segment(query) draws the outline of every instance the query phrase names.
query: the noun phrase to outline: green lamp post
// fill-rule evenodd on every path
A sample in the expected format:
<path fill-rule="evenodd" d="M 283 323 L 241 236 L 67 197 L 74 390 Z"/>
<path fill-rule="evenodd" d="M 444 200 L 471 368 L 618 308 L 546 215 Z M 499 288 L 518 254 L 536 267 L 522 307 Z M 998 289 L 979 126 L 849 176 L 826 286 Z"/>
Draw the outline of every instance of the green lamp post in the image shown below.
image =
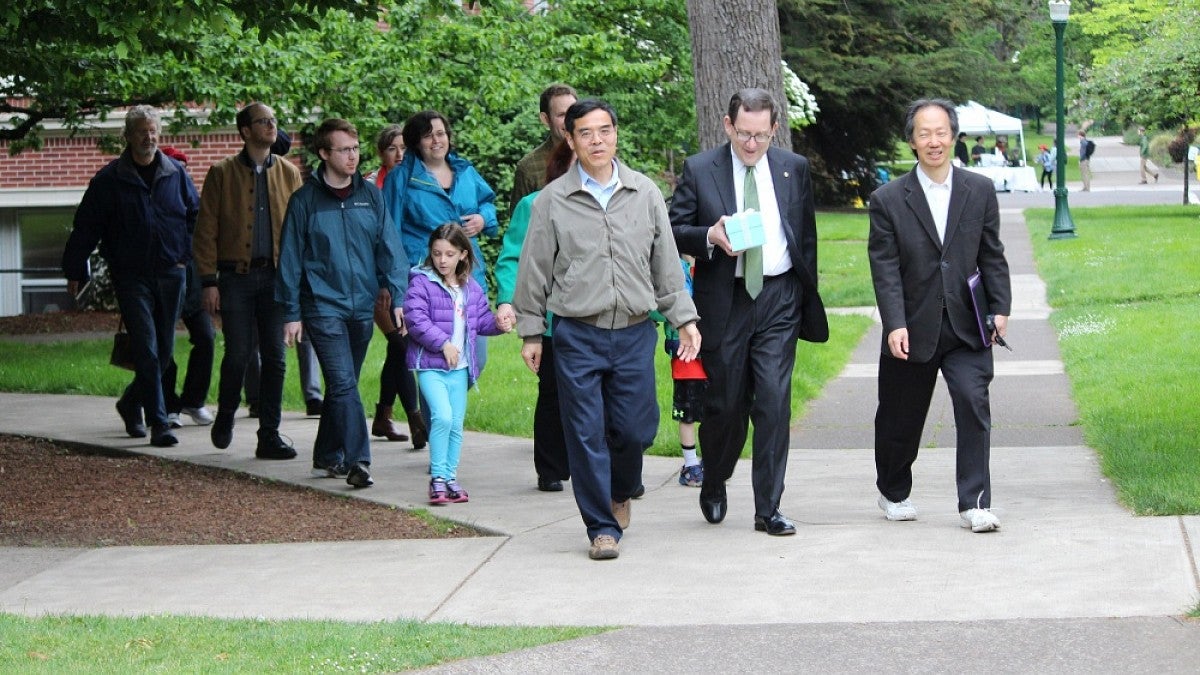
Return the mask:
<path fill-rule="evenodd" d="M 1050 0 L 1048 4 L 1050 17 L 1054 28 L 1056 40 L 1056 144 L 1057 162 L 1056 167 L 1055 212 L 1052 230 L 1049 239 L 1076 238 L 1075 227 L 1069 211 L 1067 195 L 1068 191 L 1065 184 L 1065 169 L 1067 160 L 1065 142 L 1064 65 L 1064 34 L 1069 15 L 1070 7 L 1070 0 Z"/>

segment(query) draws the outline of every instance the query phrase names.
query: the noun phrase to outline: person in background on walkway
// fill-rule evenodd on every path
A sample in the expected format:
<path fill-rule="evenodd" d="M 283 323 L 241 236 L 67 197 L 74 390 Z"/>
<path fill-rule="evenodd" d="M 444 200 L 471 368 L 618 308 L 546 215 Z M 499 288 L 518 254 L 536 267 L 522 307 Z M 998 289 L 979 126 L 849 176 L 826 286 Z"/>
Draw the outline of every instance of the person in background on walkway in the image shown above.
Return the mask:
<path fill-rule="evenodd" d="M 702 514 L 709 523 L 721 523 L 727 514 L 726 481 L 732 476 L 746 441 L 750 420 L 754 421 L 752 475 L 754 502 L 753 529 L 775 536 L 795 534 L 795 525 L 780 512 L 789 448 L 791 409 L 791 385 L 798 339 L 820 343 L 828 339 L 828 323 L 817 285 L 817 241 L 814 198 L 808 159 L 770 144 L 778 128 L 779 107 L 769 91 L 749 87 L 732 95 L 723 123 L 728 143 L 687 159 L 669 211 L 678 250 L 695 258 L 694 295 L 706 338 L 701 356 L 709 382 L 699 434 L 704 476 L 699 501 Z M 761 214 L 766 243 L 741 251 L 734 251 L 725 226 L 729 216 L 751 208 Z"/>
<path fill-rule="evenodd" d="M 561 176 L 574 160 L 573 152 L 565 140 L 565 111 L 577 101 L 575 90 L 567 85 L 553 84 L 541 93 L 539 118 L 549 131 L 548 139 L 518 162 L 510 202 L 510 219 L 494 271 L 498 286 L 497 301 L 497 314 L 516 321 L 511 304 L 517 273 L 517 266 L 528 223 L 533 198 L 545 184 Z M 534 410 L 533 451 L 538 490 L 546 492 L 563 491 L 562 483 L 570 477 L 565 438 L 559 408 L 552 335 L 547 331 L 542 340 L 542 366 L 538 372 L 538 395 Z"/>
<path fill-rule="evenodd" d="M 438 227 L 430 236 L 428 251 L 423 264 L 410 272 L 408 292 L 404 300 L 404 314 L 408 327 L 407 365 L 417 376 L 421 391 L 429 406 L 431 421 L 429 441 L 431 472 L 428 496 L 431 505 L 468 502 L 468 492 L 457 483 L 468 391 L 482 374 L 473 347 L 478 335 L 497 335 L 512 329 L 512 320 L 495 316 L 489 308 L 486 294 L 470 274 L 474 263 L 471 243 L 459 223 L 451 222 Z"/>
<path fill-rule="evenodd" d="M 425 448 L 428 436 L 428 430 L 420 409 L 417 385 L 405 362 L 408 342 L 406 334 L 393 320 L 391 309 L 392 299 L 387 290 L 381 288 L 376 299 L 374 321 L 387 340 L 386 354 L 380 376 L 380 392 L 371 428 L 372 436 L 385 438 L 389 441 L 401 442 L 410 439 L 392 421 L 395 399 L 399 398 L 407 419 L 415 450 Z M 382 189 L 387 175 L 403 159 L 406 149 L 402 135 L 403 127 L 393 123 L 381 130 L 376 140 L 376 148 L 382 164 L 378 170 L 364 176 L 364 180 L 374 183 Z"/>
<path fill-rule="evenodd" d="M 876 190 L 870 201 L 869 260 L 883 331 L 878 378 L 878 406 L 875 421 L 875 454 L 880 507 L 891 521 L 915 520 L 918 512 L 911 502 L 912 470 L 938 374 L 942 374 L 953 403 L 957 440 L 958 509 L 963 527 L 979 533 L 1000 528 L 999 520 L 990 509 L 992 497 L 989 466 L 991 418 L 988 389 L 994 373 L 990 340 L 1005 335 L 1011 300 L 1009 272 L 999 234 L 999 211 L 992 180 L 978 174 L 953 169 L 946 152 L 959 126 L 954 104 L 942 99 L 921 99 L 910 105 L 905 118 L 905 135 L 919 163 L 908 175 Z M 989 308 L 996 325 L 985 346 L 968 287 L 968 276 L 980 272 Z"/>
<path fill-rule="evenodd" d="M 570 106 L 565 117 L 566 139 L 578 159 L 574 169 L 546 186 L 534 201 L 521 255 L 513 304 L 522 341 L 522 358 L 534 374 L 541 368 L 542 338 L 547 329 L 547 311 L 552 312 L 559 394 L 574 494 L 591 543 L 589 557 L 596 560 L 617 558 L 619 540 L 630 523 L 630 500 L 641 485 L 642 453 L 652 444 L 658 425 L 653 363 L 657 337 L 648 313 L 657 308 L 680 332 L 680 358 L 692 361 L 700 348 L 699 317 L 685 287 L 662 195 L 653 181 L 616 160 L 618 132 L 616 111 L 603 101 L 588 98 Z"/>
<path fill-rule="evenodd" d="M 673 390 L 672 418 L 677 420 L 683 461 L 678 481 L 681 486 L 701 487 L 703 483 L 703 467 L 697 452 L 696 424 L 702 421 L 702 410 L 708 383 L 707 375 L 699 358 L 686 362 L 678 358 L 679 346 L 679 333 L 664 320 L 664 350 L 671 359 Z M 693 265 L 689 256 L 683 255 L 680 260 L 689 296 L 693 293 Z"/>
<path fill-rule="evenodd" d="M 295 353 L 298 368 L 300 389 L 305 405 L 305 414 L 309 417 L 320 417 L 323 401 L 323 389 L 316 355 L 310 343 L 303 341 L 296 345 Z M 250 356 L 247 365 L 244 386 L 245 399 L 248 410 L 248 418 L 259 418 L 260 414 L 259 400 L 261 383 L 261 359 L 258 332 L 255 327 L 252 337 Z"/>
<path fill-rule="evenodd" d="M 518 204 L 526 196 L 543 188 L 549 181 L 547 174 L 548 160 L 551 154 L 560 143 L 564 143 L 565 129 L 564 123 L 566 110 L 578 100 L 576 90 L 567 84 L 556 83 L 548 86 L 542 91 L 539 100 L 539 120 L 548 130 L 547 136 L 543 142 L 519 160 L 515 169 L 512 189 L 509 201 L 509 216 L 511 220 Z"/>
<path fill-rule="evenodd" d="M 333 118 L 323 121 L 314 134 L 313 147 L 322 163 L 289 202 L 282 230 L 275 296 L 283 314 L 285 343 L 290 346 L 305 338 L 313 342 L 326 384 L 326 396 L 313 451 L 313 474 L 320 477 L 344 477 L 353 488 L 365 488 L 374 484 L 370 474 L 371 454 L 365 415 L 358 389 L 358 379 L 372 333 L 374 300 L 380 288 L 387 288 L 393 300 L 392 310 L 396 326 L 403 326 L 402 300 L 407 286 L 407 259 L 378 188 L 358 174 L 359 145 L 357 128 L 344 119 Z"/>
<path fill-rule="evenodd" d="M 1052 190 L 1055 187 L 1053 177 L 1057 161 L 1057 148 L 1049 148 L 1044 144 L 1039 146 L 1039 154 L 1037 160 L 1042 167 L 1042 171 L 1039 182 L 1041 189 L 1045 190 L 1047 182 Z"/>
<path fill-rule="evenodd" d="M 213 423 L 212 414 L 204 405 L 210 387 L 215 348 L 215 331 L 210 316 L 203 309 L 200 299 L 200 287 L 194 257 L 187 266 L 184 297 L 180 318 L 187 329 L 191 346 L 182 391 L 177 395 L 178 365 L 174 357 L 163 374 L 162 386 L 169 427 L 173 429 L 182 428 L 181 414 L 187 414 L 196 425 L 204 426 Z M 161 146 L 160 152 L 186 166 L 189 160 L 185 153 L 172 146 Z"/>
<path fill-rule="evenodd" d="M 983 155 L 987 153 L 987 151 L 983 143 L 983 136 L 975 136 L 975 143 L 971 150 L 972 166 L 977 166 L 981 165 Z"/>
<path fill-rule="evenodd" d="M 262 370 L 259 400 L 259 423 L 255 456 L 260 459 L 287 460 L 297 456 L 293 446 L 279 435 L 285 366 L 281 311 L 275 301 L 276 269 L 279 257 L 281 229 L 289 198 L 301 184 L 300 172 L 293 164 L 270 151 L 278 136 L 274 109 L 258 101 L 244 106 L 236 115 L 236 125 L 245 145 L 239 153 L 219 161 L 209 170 L 204 185 L 194 247 L 203 288 L 202 303 L 213 317 L 220 313 L 225 344 L 218 389 L 218 412 L 210 433 L 213 446 L 225 450 L 233 440 L 234 421 L 253 348 L 254 334 L 257 329 Z"/>
<path fill-rule="evenodd" d="M 115 405 L 129 436 L 143 439 L 147 434 L 142 412 L 151 426 L 150 443 L 159 448 L 178 444 L 169 424 L 162 384 L 163 374 L 170 366 L 173 356 L 176 324 L 179 318 L 186 284 L 186 268 L 192 257 L 192 238 L 200 201 L 190 177 L 180 163 L 158 151 L 161 124 L 158 112 L 151 106 L 138 105 L 126 112 L 123 134 L 127 145 L 121 156 L 107 164 L 91 180 L 76 211 L 72 231 L 64 249 L 62 264 L 70 295 L 75 296 L 89 276 L 88 259 L 97 245 L 108 266 L 121 316 L 130 336 L 136 376 Z"/>
<path fill-rule="evenodd" d="M 1139 144 L 1140 166 L 1140 184 L 1148 184 L 1148 174 L 1152 174 L 1157 184 L 1159 177 L 1159 173 L 1157 169 L 1150 160 L 1150 139 L 1143 126 L 1138 126 Z"/>
<path fill-rule="evenodd" d="M 1094 152 L 1095 148 L 1095 143 L 1086 137 L 1086 133 L 1083 129 L 1078 132 L 1079 142 L 1079 168 L 1083 186 L 1081 191 L 1090 191 L 1090 187 L 1092 176 L 1092 172 L 1090 168 L 1090 159 Z"/>
<path fill-rule="evenodd" d="M 971 160 L 966 141 L 967 135 L 965 132 L 959 132 L 954 150 L 954 156 L 958 161 L 960 166 L 965 167 L 971 165 Z"/>

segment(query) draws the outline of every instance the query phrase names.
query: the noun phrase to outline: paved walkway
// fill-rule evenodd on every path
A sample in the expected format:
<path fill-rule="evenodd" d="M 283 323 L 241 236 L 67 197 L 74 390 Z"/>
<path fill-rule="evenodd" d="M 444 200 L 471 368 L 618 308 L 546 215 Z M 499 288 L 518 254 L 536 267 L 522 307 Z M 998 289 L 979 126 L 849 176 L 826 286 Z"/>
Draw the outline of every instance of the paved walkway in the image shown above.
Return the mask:
<path fill-rule="evenodd" d="M 1022 195 L 1001 195 L 1003 234 L 1014 276 L 1013 353 L 999 351 L 993 390 L 993 485 L 1002 531 L 978 536 L 958 527 L 953 480 L 953 421 L 944 390 L 937 392 L 915 478 L 916 523 L 887 523 L 875 505 L 871 432 L 879 326 L 870 331 L 848 364 L 794 428 L 783 511 L 798 522 L 798 536 L 774 539 L 753 531 L 749 465 L 740 466 L 730 483 L 730 513 L 723 525 L 707 525 L 697 507 L 698 490 L 677 485 L 678 459 L 647 457 L 644 478 L 648 494 L 636 502 L 618 561 L 599 563 L 586 559 L 586 536 L 570 492 L 551 494 L 534 490 L 530 441 L 468 432 L 461 479 L 471 490 L 472 502 L 436 511 L 496 534 L 474 539 L 261 545 L 50 549 L 0 548 L 0 612 L 130 615 L 165 613 L 240 617 L 447 621 L 487 624 L 627 626 L 601 636 L 444 666 L 440 672 L 584 672 L 594 670 L 720 672 L 766 669 L 932 672 L 971 670 L 1193 672 L 1200 659 L 1200 623 L 1178 618 L 1200 600 L 1200 517 L 1135 518 L 1121 506 L 1082 439 L 1020 210 Z M 253 426 L 241 422 L 229 451 L 212 449 L 206 428 L 184 427 L 179 447 L 161 451 L 124 437 L 109 398 L 0 394 L 0 430 L 154 454 L 349 494 L 344 482 L 308 478 L 308 461 L 262 462 L 253 459 Z M 393 443 L 375 443 L 373 471 L 378 486 L 352 495 L 402 507 L 424 507 L 426 455 Z M 1117 190 L 1127 172 L 1098 173 L 1093 192 L 1071 197 L 1074 206 L 1107 194 L 1129 202 L 1140 192 Z M 282 431 L 310 448 L 317 422 L 286 415 Z M 492 348 L 517 348 L 503 339 Z M 329 570 L 343 570 L 332 584 Z"/>

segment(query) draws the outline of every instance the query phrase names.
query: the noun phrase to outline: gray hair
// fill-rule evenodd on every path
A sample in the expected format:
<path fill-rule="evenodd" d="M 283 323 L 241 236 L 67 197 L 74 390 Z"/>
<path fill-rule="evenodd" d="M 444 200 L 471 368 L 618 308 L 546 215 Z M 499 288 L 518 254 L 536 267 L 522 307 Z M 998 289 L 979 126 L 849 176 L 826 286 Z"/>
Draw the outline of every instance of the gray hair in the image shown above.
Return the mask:
<path fill-rule="evenodd" d="M 729 103 L 727 114 L 731 122 L 736 122 L 739 111 L 744 108 L 748 112 L 759 112 L 763 110 L 770 110 L 770 122 L 772 126 L 778 123 L 779 112 L 772 94 L 767 90 L 759 88 L 744 88 L 733 95 Z"/>
<path fill-rule="evenodd" d="M 153 106 L 145 105 L 137 105 L 128 111 L 125 115 L 123 136 L 128 139 L 130 135 L 135 129 L 137 123 L 143 120 L 148 120 L 152 121 L 157 129 L 161 131 L 161 120 L 158 112 Z"/>

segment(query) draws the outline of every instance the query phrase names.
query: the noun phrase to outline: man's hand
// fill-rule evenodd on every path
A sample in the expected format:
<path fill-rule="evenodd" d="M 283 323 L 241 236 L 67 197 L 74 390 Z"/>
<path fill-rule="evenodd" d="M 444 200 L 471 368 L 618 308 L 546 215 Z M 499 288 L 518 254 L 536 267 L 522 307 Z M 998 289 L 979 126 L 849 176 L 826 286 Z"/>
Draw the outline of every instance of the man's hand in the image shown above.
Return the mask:
<path fill-rule="evenodd" d="M 403 309 L 400 307 L 393 308 L 393 316 L 399 335 L 404 336 L 408 332 L 404 317 Z"/>
<path fill-rule="evenodd" d="M 541 341 L 531 342 L 526 341 L 523 345 L 521 352 L 523 360 L 529 369 L 535 373 L 539 372 L 540 365 L 542 354 L 542 345 Z"/>
<path fill-rule="evenodd" d="M 220 297 L 218 288 L 215 286 L 209 286 L 202 289 L 201 299 L 202 307 L 211 317 L 216 318 L 220 310 Z"/>
<path fill-rule="evenodd" d="M 909 344 L 909 335 L 906 327 L 893 330 L 888 336 L 887 341 L 890 352 L 892 356 L 898 359 L 904 360 L 908 360 Z"/>
<path fill-rule="evenodd" d="M 293 322 L 286 322 L 283 327 L 283 332 L 284 342 L 287 347 L 293 347 L 302 340 L 302 321 L 295 321 Z"/>
<path fill-rule="evenodd" d="M 697 357 L 701 343 L 701 335 L 694 321 L 684 326 L 679 329 L 680 343 L 676 356 L 681 360 L 688 363 Z"/>
<path fill-rule="evenodd" d="M 728 238 L 725 226 L 725 222 L 729 216 L 722 216 L 718 222 L 709 228 L 707 236 L 707 241 L 723 250 L 727 254 L 731 256 L 737 255 L 732 248 L 732 244 Z"/>
<path fill-rule="evenodd" d="M 1007 333 L 1007 321 L 1008 317 L 1004 315 L 994 315 L 995 334 L 996 333 L 1002 338 L 1006 337 Z"/>

